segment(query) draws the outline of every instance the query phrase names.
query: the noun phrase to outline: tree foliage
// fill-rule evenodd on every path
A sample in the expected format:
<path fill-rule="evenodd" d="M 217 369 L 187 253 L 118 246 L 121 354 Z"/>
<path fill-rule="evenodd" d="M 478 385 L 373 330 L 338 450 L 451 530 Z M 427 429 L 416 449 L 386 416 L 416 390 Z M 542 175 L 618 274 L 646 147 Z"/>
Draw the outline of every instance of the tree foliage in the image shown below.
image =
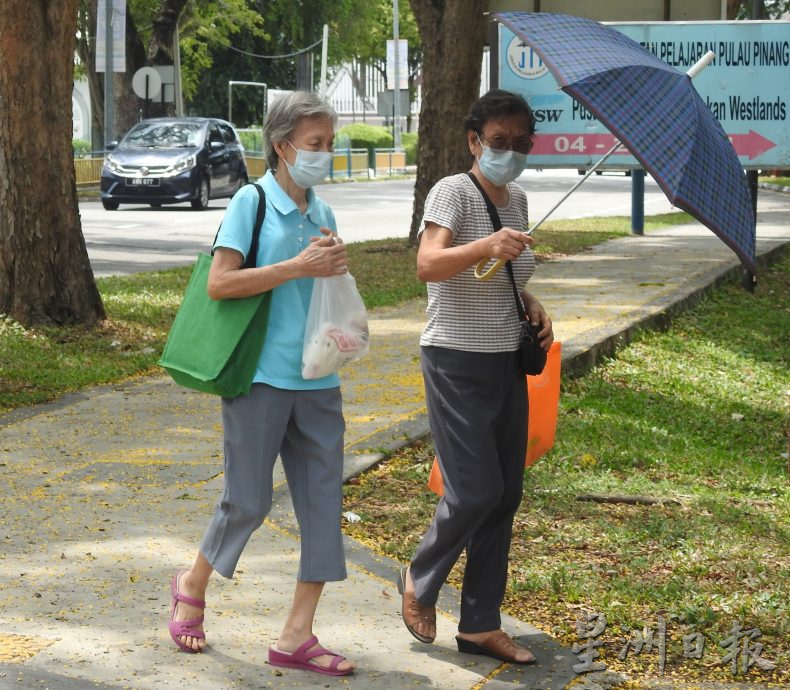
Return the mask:
<path fill-rule="evenodd" d="M 242 31 L 234 37 L 233 45 L 210 47 L 213 68 L 201 74 L 198 86 L 192 98 L 192 109 L 200 108 L 201 114 L 223 115 L 227 108 L 227 82 L 231 80 L 263 81 L 272 89 L 293 89 L 297 87 L 298 56 L 293 54 L 319 41 L 325 24 L 329 26 L 328 63 L 335 66 L 353 60 L 369 64 L 383 73 L 387 39 L 392 37 L 392 4 L 390 0 L 296 0 L 287 3 L 255 2 L 263 16 L 263 35 Z M 415 76 L 421 61 L 420 43 L 414 20 L 406 0 L 399 4 L 400 35 L 409 41 L 410 77 Z M 233 116 L 238 123 L 261 122 L 262 106 L 259 92 L 244 89 L 234 92 Z M 307 58 L 317 83 L 320 70 L 321 46 L 315 46 Z"/>
<path fill-rule="evenodd" d="M 727 6 L 728 19 L 750 19 L 754 18 L 755 0 L 728 0 Z M 763 0 L 761 4 L 763 9 L 760 18 L 769 19 L 781 19 L 790 12 L 790 0 Z"/>

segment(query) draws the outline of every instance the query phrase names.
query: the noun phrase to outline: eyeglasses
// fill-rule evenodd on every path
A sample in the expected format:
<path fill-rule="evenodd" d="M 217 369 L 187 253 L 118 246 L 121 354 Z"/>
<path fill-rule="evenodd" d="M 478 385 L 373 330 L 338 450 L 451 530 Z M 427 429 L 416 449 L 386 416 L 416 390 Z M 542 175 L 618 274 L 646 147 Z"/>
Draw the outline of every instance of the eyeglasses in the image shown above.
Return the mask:
<path fill-rule="evenodd" d="M 503 151 L 512 150 L 522 154 L 528 154 L 531 150 L 533 146 L 533 141 L 531 138 L 523 139 L 518 139 L 513 141 L 502 137 L 496 136 L 492 138 L 487 137 L 482 134 L 478 136 L 482 144 L 484 140 L 492 150 Z"/>

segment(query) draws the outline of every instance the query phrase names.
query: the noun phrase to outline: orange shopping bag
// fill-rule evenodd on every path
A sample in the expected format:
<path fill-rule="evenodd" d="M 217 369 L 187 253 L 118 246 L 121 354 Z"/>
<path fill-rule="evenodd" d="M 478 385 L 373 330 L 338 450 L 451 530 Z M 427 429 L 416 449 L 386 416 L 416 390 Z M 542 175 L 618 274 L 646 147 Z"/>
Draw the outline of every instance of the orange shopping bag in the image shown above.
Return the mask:
<path fill-rule="evenodd" d="M 560 388 L 561 360 L 561 343 L 555 341 L 550 348 L 544 370 L 539 376 L 526 376 L 529 402 L 527 452 L 525 460 L 525 467 L 529 467 L 553 447 L 555 439 Z M 434 458 L 428 482 L 428 488 L 438 495 L 443 495 L 443 481 L 437 460 Z"/>

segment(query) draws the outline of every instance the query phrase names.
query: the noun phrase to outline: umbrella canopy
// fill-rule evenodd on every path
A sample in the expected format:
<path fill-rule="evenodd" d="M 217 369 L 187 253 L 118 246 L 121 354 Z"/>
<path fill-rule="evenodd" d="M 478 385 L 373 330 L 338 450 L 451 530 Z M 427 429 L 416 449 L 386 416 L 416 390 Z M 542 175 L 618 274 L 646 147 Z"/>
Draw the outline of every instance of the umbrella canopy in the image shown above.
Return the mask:
<path fill-rule="evenodd" d="M 591 20 L 572 16 L 540 13 L 502 12 L 494 16 L 538 53 L 562 89 L 592 112 L 621 142 L 652 176 L 672 203 L 697 218 L 732 248 L 747 267 L 754 271 L 754 209 L 743 169 L 732 145 L 720 124 L 692 85 L 690 76 L 665 63 L 631 39 L 617 31 Z"/>

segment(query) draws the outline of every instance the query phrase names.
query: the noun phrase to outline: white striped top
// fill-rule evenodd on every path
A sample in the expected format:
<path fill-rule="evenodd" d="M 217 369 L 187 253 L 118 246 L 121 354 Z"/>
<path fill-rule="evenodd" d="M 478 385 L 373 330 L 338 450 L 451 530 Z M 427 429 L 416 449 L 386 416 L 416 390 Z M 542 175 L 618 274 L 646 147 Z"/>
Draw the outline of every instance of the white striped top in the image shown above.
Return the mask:
<path fill-rule="evenodd" d="M 471 266 L 459 274 L 444 281 L 427 283 L 428 298 L 427 323 L 420 340 L 420 345 L 437 346 L 457 350 L 488 353 L 514 351 L 518 346 L 520 328 L 511 283 L 505 266 L 491 281 L 480 281 L 474 277 L 475 266 Z M 425 202 L 422 229 L 429 221 L 452 231 L 452 246 L 459 246 L 489 235 L 494 231 L 483 197 L 465 173 L 442 178 L 429 192 Z M 502 225 L 521 231 L 528 230 L 528 211 L 526 193 L 517 183 L 509 183 L 510 200 L 508 206 L 497 208 Z M 517 287 L 522 290 L 535 269 L 535 257 L 528 246 L 513 264 Z"/>

